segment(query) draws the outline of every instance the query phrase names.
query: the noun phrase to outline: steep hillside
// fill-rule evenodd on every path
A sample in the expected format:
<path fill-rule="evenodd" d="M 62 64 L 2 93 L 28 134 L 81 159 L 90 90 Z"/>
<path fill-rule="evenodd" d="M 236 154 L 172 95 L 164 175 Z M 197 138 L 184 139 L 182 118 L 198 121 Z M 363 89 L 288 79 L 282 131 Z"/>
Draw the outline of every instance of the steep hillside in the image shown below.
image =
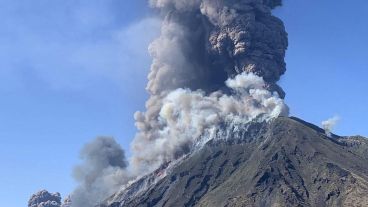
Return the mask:
<path fill-rule="evenodd" d="M 326 137 L 321 129 L 298 119 L 281 117 L 268 124 L 259 124 L 249 128 L 247 132 L 242 134 L 234 134 L 235 138 L 231 139 L 210 142 L 203 148 L 172 167 L 163 175 L 158 171 L 138 181 L 123 191 L 118 193 L 109 199 L 103 206 L 115 207 L 120 206 L 368 206 L 368 170 L 367 139 L 360 137 L 345 138 L 336 136 L 332 138 Z"/>

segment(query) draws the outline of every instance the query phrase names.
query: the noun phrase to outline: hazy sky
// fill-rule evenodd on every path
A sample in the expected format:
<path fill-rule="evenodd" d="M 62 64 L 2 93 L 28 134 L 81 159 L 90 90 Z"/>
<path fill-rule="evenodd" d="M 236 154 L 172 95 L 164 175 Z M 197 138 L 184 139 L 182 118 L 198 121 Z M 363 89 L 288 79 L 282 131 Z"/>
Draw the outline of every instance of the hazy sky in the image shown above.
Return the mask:
<path fill-rule="evenodd" d="M 0 192 L 1 206 L 14 207 L 26 206 L 27 200 L 33 192 L 45 188 L 51 191 L 58 191 L 65 195 L 73 189 L 74 182 L 70 175 L 74 165 L 78 163 L 79 150 L 85 143 L 99 135 L 114 136 L 127 151 L 135 132 L 133 113 L 144 108 L 146 75 L 149 69 L 150 60 L 147 50 L 149 42 L 157 36 L 159 23 L 147 6 L 145 0 L 0 0 L 0 141 L 1 145 L 0 154 L 1 169 L 0 174 Z M 368 97 L 366 92 L 368 88 L 368 53 L 366 49 L 368 45 L 368 1 L 364 0 L 285 0 L 284 7 L 277 9 L 274 13 L 284 20 L 289 36 L 290 47 L 287 52 L 287 73 L 280 82 L 287 94 L 286 102 L 290 105 L 292 114 L 318 125 L 324 120 L 336 115 L 340 116 L 341 120 L 335 131 L 342 135 L 360 134 L 368 136 L 367 118 L 368 112 Z"/>

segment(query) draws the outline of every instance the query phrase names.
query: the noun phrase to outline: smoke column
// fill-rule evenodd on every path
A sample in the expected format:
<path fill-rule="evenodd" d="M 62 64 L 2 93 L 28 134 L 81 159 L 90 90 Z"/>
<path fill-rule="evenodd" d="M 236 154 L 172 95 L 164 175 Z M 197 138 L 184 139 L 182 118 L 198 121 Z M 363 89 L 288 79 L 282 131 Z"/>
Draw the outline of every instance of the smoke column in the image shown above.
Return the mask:
<path fill-rule="evenodd" d="M 271 15 L 271 9 L 281 4 L 281 0 L 150 0 L 152 6 L 160 9 L 164 18 L 162 25 L 161 37 L 151 44 L 150 50 L 153 60 L 149 81 L 147 88 L 153 97 L 177 88 L 201 89 L 207 92 L 215 91 L 222 88 L 228 78 L 245 71 L 252 72 L 265 80 L 267 88 L 272 91 L 277 91 L 282 98 L 285 93 L 276 84 L 280 77 L 285 71 L 284 57 L 288 42 L 287 37 L 282 21 Z"/>
<path fill-rule="evenodd" d="M 281 0 L 150 0 L 150 5 L 159 11 L 162 17 L 161 34 L 148 48 L 153 60 L 148 78 L 147 90 L 150 96 L 146 103 L 146 111 L 134 114 L 138 131 L 131 145 L 133 154 L 127 167 L 123 150 L 112 138 L 99 138 L 85 146 L 81 154 L 84 163 L 75 169 L 75 178 L 80 184 L 71 196 L 71 206 L 76 207 L 91 207 L 103 200 L 133 179 L 151 172 L 161 166 L 193 151 L 211 139 L 215 139 L 218 132 L 224 124 L 230 126 L 243 125 L 253 121 L 268 121 L 281 115 L 288 116 L 288 109 L 283 100 L 286 93 L 276 84 L 287 68 L 284 59 L 288 44 L 287 35 L 282 21 L 272 15 L 271 10 L 281 4 Z"/>
<path fill-rule="evenodd" d="M 285 71 L 284 55 L 288 44 L 287 35 L 282 21 L 271 14 L 273 8 L 281 5 L 281 0 L 151 0 L 150 5 L 159 10 L 163 19 L 160 37 L 150 45 L 149 50 L 153 59 L 147 87 L 150 97 L 146 104 L 146 112 L 139 112 L 135 113 L 136 125 L 139 131 L 132 144 L 133 154 L 131 164 L 136 174 L 141 174 L 154 169 L 191 151 L 194 145 L 202 142 L 203 137 L 211 137 L 211 132 L 217 129 L 220 123 L 246 123 L 259 117 L 263 120 L 268 120 L 275 117 L 288 114 L 288 110 L 283 101 L 285 93 L 276 83 Z"/>

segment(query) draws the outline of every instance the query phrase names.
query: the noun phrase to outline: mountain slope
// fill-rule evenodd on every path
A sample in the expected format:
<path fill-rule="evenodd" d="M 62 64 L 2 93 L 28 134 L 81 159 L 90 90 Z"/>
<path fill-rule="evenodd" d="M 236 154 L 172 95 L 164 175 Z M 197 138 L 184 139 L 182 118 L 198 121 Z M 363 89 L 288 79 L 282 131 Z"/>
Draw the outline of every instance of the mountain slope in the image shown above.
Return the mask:
<path fill-rule="evenodd" d="M 122 191 L 117 193 L 102 205 L 111 207 L 124 206 L 319 206 L 368 206 L 368 200 L 366 196 L 368 192 L 368 147 L 366 139 L 359 137 L 344 138 L 336 136 L 332 138 L 327 137 L 320 128 L 295 118 L 281 117 L 267 124 L 255 124 L 245 131 L 234 134 L 234 139 L 212 141 L 200 150 L 185 158 L 167 170 L 166 175 L 161 175 L 159 170 L 137 181 Z"/>

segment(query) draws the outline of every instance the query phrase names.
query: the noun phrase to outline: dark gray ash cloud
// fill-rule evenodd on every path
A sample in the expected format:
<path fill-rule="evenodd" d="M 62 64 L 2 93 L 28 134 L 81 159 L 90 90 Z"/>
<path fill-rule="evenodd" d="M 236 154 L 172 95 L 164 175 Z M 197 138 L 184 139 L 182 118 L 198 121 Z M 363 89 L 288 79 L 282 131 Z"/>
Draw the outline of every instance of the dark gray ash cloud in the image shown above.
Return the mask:
<path fill-rule="evenodd" d="M 79 183 L 79 185 L 71 195 L 72 207 L 89 207 L 94 206 L 117 190 L 122 184 L 126 183 L 127 175 L 126 177 L 125 169 L 127 165 L 124 152 L 120 145 L 112 138 L 108 137 L 99 137 L 85 145 L 81 152 L 81 158 L 84 162 L 75 168 L 74 173 L 74 177 Z"/>
<path fill-rule="evenodd" d="M 286 70 L 284 59 L 286 49 L 288 44 L 287 35 L 282 21 L 271 14 L 271 9 L 278 5 L 282 5 L 280 1 L 244 0 L 191 0 L 187 1 L 179 0 L 151 0 L 151 5 L 160 8 L 164 17 L 161 37 L 152 44 L 150 50 L 154 60 L 149 78 L 148 90 L 155 95 L 165 91 L 180 88 L 200 89 L 210 91 L 221 89 L 228 78 L 245 71 L 254 73 L 259 76 L 263 77 L 270 90 L 277 91 L 282 98 L 285 92 L 275 84 Z"/>

